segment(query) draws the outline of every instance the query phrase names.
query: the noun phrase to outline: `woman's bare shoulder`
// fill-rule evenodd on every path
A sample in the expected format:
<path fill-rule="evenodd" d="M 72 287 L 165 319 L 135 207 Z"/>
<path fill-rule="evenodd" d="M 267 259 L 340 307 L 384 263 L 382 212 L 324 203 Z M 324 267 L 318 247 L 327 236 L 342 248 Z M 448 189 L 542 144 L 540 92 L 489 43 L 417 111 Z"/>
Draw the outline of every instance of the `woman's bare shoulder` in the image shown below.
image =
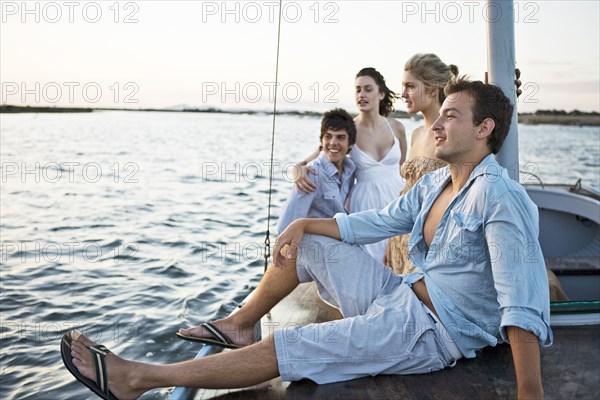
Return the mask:
<path fill-rule="evenodd" d="M 395 135 L 400 138 L 406 135 L 406 131 L 404 126 L 401 122 L 394 118 L 386 117 L 387 120 L 390 124 Z"/>
<path fill-rule="evenodd" d="M 414 143 L 415 140 L 417 140 L 422 137 L 425 131 L 425 126 L 423 125 L 421 125 L 416 128 L 413 131 L 411 135 L 411 139 Z"/>

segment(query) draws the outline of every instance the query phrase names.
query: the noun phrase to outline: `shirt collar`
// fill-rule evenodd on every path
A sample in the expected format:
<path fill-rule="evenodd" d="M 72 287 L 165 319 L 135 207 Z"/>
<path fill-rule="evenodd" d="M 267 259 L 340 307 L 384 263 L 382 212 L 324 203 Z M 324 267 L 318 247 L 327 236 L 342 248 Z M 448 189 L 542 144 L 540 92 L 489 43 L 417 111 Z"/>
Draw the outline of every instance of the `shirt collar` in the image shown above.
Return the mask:
<path fill-rule="evenodd" d="M 326 156 L 325 152 L 321 151 L 321 152 L 318 158 L 319 162 L 322 166 L 322 170 L 324 170 L 329 177 L 333 177 L 337 175 L 340 175 L 337 168 Z M 355 166 L 354 162 L 347 157 L 345 157 L 343 163 L 343 175 L 350 174 L 354 172 Z"/>
<path fill-rule="evenodd" d="M 496 160 L 494 155 L 490 153 L 474 168 L 469 177 L 465 185 L 465 187 L 469 186 L 473 180 L 480 176 L 486 175 L 491 176 L 501 176 L 503 168 L 499 164 Z M 445 167 L 439 170 L 442 175 L 439 181 L 443 183 L 450 179 L 450 171 L 449 167 Z M 445 184 L 441 185 L 445 187 Z"/>
<path fill-rule="evenodd" d="M 490 153 L 476 166 L 470 175 L 467 184 L 476 178 L 483 175 L 498 176 L 502 176 L 502 168 L 496 160 L 494 154 Z"/>

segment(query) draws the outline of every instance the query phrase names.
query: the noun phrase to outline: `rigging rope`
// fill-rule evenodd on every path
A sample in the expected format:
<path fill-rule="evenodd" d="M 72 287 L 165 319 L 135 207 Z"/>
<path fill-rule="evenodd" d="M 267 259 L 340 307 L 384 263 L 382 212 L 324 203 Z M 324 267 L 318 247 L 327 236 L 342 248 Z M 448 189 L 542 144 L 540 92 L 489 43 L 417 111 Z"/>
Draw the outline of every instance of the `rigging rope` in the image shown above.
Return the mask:
<path fill-rule="evenodd" d="M 279 60 L 280 38 L 281 29 L 282 9 L 282 0 L 279 0 L 279 7 L 278 29 L 277 40 L 276 62 L 275 77 L 275 88 L 273 108 L 272 134 L 271 141 L 270 165 L 269 180 L 267 223 L 266 235 L 264 243 L 265 244 L 264 255 L 265 261 L 264 270 L 267 271 L 269 257 L 271 256 L 270 251 L 270 230 L 271 208 L 272 193 L 273 173 L 274 146 L 275 138 L 276 113 L 277 109 L 277 96 L 279 81 L 278 82 L 279 66 Z"/>

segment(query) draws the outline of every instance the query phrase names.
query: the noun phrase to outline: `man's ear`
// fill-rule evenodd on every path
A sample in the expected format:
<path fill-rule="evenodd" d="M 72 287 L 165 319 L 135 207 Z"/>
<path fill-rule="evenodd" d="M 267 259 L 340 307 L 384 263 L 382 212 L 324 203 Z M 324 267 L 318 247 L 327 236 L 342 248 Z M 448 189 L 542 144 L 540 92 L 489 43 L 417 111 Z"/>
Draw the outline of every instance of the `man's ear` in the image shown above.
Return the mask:
<path fill-rule="evenodd" d="M 482 139 L 487 137 L 490 136 L 495 127 L 495 123 L 493 119 L 491 118 L 485 118 L 481 123 L 479 126 L 479 131 L 478 129 L 477 137 Z"/>

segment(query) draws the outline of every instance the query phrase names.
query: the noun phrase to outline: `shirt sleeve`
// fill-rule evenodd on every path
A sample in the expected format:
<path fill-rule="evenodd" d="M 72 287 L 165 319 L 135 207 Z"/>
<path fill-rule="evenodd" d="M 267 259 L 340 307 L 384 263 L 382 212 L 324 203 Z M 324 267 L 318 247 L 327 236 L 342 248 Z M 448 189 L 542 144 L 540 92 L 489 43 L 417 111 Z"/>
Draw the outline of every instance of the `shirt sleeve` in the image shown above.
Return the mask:
<path fill-rule="evenodd" d="M 543 346 L 552 345 L 553 337 L 549 322 L 549 289 L 546 269 L 538 238 L 539 220 L 537 209 L 524 192 L 512 190 L 504 193 L 492 202 L 485 224 L 484 229 L 490 255 L 492 270 L 501 316 L 500 334 L 503 340 L 509 342 L 506 327 L 515 326 L 531 332 L 536 335 Z"/>
<path fill-rule="evenodd" d="M 391 202 L 388 206 L 380 210 L 373 209 L 348 215 L 340 213 L 335 215 L 342 241 L 351 244 L 364 244 L 373 243 L 394 236 L 410 232 L 414 225 L 415 220 L 421 208 L 422 196 L 421 186 L 415 185 L 410 191 Z"/>
<path fill-rule="evenodd" d="M 311 193 L 305 193 L 298 190 L 295 185 L 294 185 L 286 203 L 283 208 L 281 215 L 278 222 L 278 233 L 281 233 L 290 223 L 299 218 L 303 218 L 307 217 L 310 209 L 316 197 L 319 190 L 318 188 Z M 314 174 L 310 173 L 308 175 L 310 180 L 317 184 L 317 180 Z"/>

